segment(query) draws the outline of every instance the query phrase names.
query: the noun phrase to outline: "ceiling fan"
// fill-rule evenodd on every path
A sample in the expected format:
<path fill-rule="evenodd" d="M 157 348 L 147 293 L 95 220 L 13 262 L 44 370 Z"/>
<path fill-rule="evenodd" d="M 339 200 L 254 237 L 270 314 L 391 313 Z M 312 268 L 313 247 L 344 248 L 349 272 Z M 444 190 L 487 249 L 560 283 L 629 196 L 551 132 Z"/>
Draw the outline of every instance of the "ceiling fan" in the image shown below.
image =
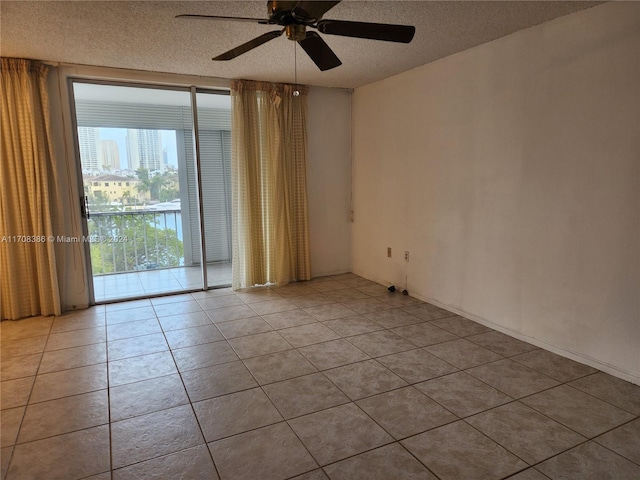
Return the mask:
<path fill-rule="evenodd" d="M 404 43 L 410 43 L 415 33 L 414 26 L 323 19 L 325 13 L 340 2 L 336 1 L 282 1 L 272 0 L 267 2 L 268 18 L 264 19 L 190 14 L 177 15 L 176 18 L 189 18 L 248 22 L 269 25 L 278 25 L 284 28 L 266 33 L 211 59 L 217 61 L 230 60 L 286 33 L 288 40 L 297 41 L 322 72 L 337 67 L 342 63 L 325 41 L 315 31 L 307 31 L 307 26 L 325 34 Z"/>

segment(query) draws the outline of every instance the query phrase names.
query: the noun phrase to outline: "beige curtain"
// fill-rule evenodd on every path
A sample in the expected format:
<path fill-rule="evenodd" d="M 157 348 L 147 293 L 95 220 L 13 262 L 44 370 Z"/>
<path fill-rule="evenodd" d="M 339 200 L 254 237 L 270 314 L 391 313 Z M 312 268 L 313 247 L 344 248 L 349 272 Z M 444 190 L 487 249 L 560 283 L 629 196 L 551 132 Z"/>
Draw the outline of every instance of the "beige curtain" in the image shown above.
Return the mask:
<path fill-rule="evenodd" d="M 2 58 L 1 70 L 2 120 L 1 130 L 0 195 L 0 312 L 2 319 L 16 319 L 28 316 L 61 314 L 61 305 L 56 268 L 52 219 L 51 194 L 55 186 L 47 88 L 48 67 L 36 62 L 20 59 Z"/>
<path fill-rule="evenodd" d="M 266 284 L 285 284 L 292 281 L 311 279 L 307 207 L 306 178 L 306 106 L 308 89 L 289 85 L 244 81 L 235 81 L 232 85 L 232 168 L 233 238 L 233 289 Z"/>

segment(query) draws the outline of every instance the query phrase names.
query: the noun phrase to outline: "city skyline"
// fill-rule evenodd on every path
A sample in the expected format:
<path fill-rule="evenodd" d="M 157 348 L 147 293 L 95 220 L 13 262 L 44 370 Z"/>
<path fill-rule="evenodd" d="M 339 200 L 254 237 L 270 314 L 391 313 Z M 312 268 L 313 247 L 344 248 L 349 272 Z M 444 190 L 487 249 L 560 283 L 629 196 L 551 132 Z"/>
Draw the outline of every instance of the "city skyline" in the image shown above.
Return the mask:
<path fill-rule="evenodd" d="M 100 171 L 105 170 L 137 170 L 130 165 L 136 162 L 135 157 L 132 162 L 127 150 L 127 132 L 131 130 L 141 132 L 147 131 L 152 135 L 159 135 L 160 149 L 157 166 L 168 166 L 177 168 L 177 151 L 175 131 L 169 130 L 134 129 L 97 127 L 88 127 L 80 126 L 78 130 L 78 135 L 82 168 L 86 170 Z"/>

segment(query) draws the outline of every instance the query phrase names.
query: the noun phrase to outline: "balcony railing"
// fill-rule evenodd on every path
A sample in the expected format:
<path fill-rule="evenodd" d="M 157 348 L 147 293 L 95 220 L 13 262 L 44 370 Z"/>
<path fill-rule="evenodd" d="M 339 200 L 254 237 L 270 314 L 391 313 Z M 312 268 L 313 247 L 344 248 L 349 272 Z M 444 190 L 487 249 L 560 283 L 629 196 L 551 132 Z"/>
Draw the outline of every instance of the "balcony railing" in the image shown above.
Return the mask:
<path fill-rule="evenodd" d="M 160 210 L 158 211 L 137 211 L 92 213 L 88 221 L 90 247 L 93 275 L 101 275 L 184 266 L 184 252 L 183 247 L 181 214 L 180 210 Z"/>

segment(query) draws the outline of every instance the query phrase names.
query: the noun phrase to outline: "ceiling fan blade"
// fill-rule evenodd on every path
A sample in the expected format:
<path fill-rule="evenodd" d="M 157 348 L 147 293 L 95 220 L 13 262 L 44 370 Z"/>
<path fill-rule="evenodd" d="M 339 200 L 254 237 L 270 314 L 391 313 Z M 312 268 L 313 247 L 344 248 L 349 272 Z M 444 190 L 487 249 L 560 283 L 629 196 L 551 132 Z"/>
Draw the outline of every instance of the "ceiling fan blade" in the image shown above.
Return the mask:
<path fill-rule="evenodd" d="M 306 38 L 298 42 L 300 45 L 322 72 L 339 66 L 343 63 L 340 60 L 322 38 L 315 32 L 307 32 Z"/>
<path fill-rule="evenodd" d="M 415 33 L 415 27 L 413 26 L 361 22 L 332 20 L 327 19 L 318 21 L 316 28 L 321 32 L 327 34 L 369 39 L 403 43 L 410 43 Z"/>
<path fill-rule="evenodd" d="M 174 18 L 199 19 L 211 20 L 232 21 L 247 22 L 263 24 L 269 24 L 269 21 L 265 19 L 252 18 L 242 17 L 238 17 L 216 16 L 210 15 L 188 14 L 179 14 Z"/>
<path fill-rule="evenodd" d="M 321 19 L 324 14 L 340 2 L 341 1 L 299 1 L 292 11 L 294 17 L 312 20 L 316 22 Z"/>
<path fill-rule="evenodd" d="M 268 32 L 255 38 L 216 57 L 212 58 L 212 60 L 219 61 L 223 61 L 230 60 L 239 56 L 269 41 L 281 36 L 284 30 L 274 31 Z"/>

